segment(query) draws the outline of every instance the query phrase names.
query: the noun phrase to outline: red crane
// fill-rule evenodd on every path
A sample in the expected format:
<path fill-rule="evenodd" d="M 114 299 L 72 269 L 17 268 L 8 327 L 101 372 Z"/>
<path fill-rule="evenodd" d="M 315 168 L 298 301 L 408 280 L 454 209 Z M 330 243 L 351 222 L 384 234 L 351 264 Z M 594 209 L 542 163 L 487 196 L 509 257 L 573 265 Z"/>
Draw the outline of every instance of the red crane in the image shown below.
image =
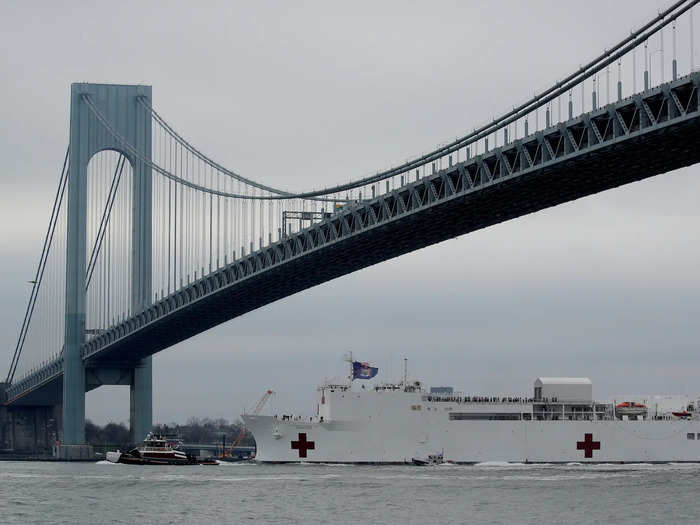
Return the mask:
<path fill-rule="evenodd" d="M 271 396 L 275 394 L 275 392 L 271 390 L 267 390 L 264 394 L 250 411 L 249 413 L 253 415 L 257 415 L 260 413 Z M 236 446 L 238 446 L 245 436 L 247 428 L 244 424 L 232 443 L 229 449 L 223 451 L 223 457 L 231 457 Z"/>

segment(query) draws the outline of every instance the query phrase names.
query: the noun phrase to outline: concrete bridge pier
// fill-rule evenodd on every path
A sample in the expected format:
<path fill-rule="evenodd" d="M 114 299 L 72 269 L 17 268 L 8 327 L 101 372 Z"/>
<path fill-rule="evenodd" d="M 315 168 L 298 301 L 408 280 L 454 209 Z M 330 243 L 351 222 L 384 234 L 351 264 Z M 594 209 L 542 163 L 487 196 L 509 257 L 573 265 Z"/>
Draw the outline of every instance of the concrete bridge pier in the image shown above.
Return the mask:
<path fill-rule="evenodd" d="M 108 366 L 86 368 L 86 390 L 89 391 L 104 385 L 119 385 L 130 386 L 130 439 L 132 443 L 141 442 L 152 428 L 152 358 L 148 357 L 135 363 L 115 363 Z"/>
<path fill-rule="evenodd" d="M 149 356 L 138 363 L 133 369 L 130 387 L 130 438 L 132 443 L 136 443 L 143 440 L 152 428 L 152 357 Z"/>
<path fill-rule="evenodd" d="M 30 457 L 46 457 L 52 455 L 58 436 L 61 406 L 14 406 L 8 407 L 0 406 L 0 454 L 13 456 Z"/>
<path fill-rule="evenodd" d="M 59 382 L 51 388 L 33 393 L 34 395 L 9 405 L 5 405 L 5 396 L 6 384 L 0 382 L 0 456 L 12 457 L 17 456 L 43 458 L 54 457 L 61 460 L 95 460 L 93 448 L 85 442 L 84 421 L 78 428 L 66 426 L 63 417 L 65 408 L 61 401 L 61 390 L 66 391 Z M 115 385 L 130 386 L 130 436 L 133 443 L 141 442 L 152 428 L 152 358 L 148 357 L 137 362 L 122 362 L 96 366 L 90 362 L 83 366 L 82 385 L 84 389 L 79 408 L 84 412 L 85 392 L 89 391 L 104 385 Z M 76 431 L 80 432 L 83 443 L 73 443 L 68 441 Z"/>

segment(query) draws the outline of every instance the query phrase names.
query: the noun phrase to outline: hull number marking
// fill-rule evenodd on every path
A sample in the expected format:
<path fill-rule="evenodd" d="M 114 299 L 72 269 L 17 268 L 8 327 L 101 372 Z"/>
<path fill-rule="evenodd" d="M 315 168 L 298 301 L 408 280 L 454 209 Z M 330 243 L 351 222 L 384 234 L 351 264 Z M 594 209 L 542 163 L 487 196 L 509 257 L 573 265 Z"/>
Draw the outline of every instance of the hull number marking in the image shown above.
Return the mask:
<path fill-rule="evenodd" d="M 593 433 L 586 433 L 583 441 L 577 441 L 577 450 L 585 450 L 584 458 L 593 458 L 593 450 L 600 450 L 601 446 L 600 441 L 593 441 Z"/>
<path fill-rule="evenodd" d="M 291 441 L 291 449 L 294 449 L 298 450 L 299 456 L 301 458 L 307 458 L 307 450 L 315 450 L 315 441 L 307 441 L 307 433 L 298 433 L 298 441 Z"/>

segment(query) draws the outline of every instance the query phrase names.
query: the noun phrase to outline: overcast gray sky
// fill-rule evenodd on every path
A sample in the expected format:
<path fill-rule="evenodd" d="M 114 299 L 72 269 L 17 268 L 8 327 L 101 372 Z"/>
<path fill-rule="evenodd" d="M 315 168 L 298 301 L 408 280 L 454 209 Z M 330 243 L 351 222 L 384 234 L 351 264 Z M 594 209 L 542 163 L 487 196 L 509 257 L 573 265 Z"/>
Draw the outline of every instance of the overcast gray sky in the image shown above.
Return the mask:
<path fill-rule="evenodd" d="M 396 163 L 464 133 L 556 81 L 629 33 L 668 3 L 654 0 L 494 2 L 200 2 L 196 9 L 173 2 L 0 2 L 0 156 L 3 166 L 0 200 L 0 349 L 0 366 L 7 369 L 38 256 L 67 140 L 70 83 L 77 81 L 151 84 L 156 109 L 194 144 L 225 166 L 270 185 L 297 190 L 344 181 Z M 409 357 L 410 375 L 432 384 L 448 384 L 472 392 L 529 392 L 536 375 L 590 376 L 599 398 L 622 392 L 698 392 L 699 287 L 700 167 L 692 167 L 580 200 L 467 235 L 357 272 L 252 312 L 158 354 L 154 361 L 154 414 L 156 422 L 185 421 L 190 415 L 234 418 L 269 388 L 279 391 L 272 410 L 310 413 L 317 382 L 344 372 L 343 351 L 377 364 L 384 379 L 399 375 L 401 358 Z M 128 420 L 128 387 L 104 387 L 88 394 L 87 416 L 98 422 Z"/>

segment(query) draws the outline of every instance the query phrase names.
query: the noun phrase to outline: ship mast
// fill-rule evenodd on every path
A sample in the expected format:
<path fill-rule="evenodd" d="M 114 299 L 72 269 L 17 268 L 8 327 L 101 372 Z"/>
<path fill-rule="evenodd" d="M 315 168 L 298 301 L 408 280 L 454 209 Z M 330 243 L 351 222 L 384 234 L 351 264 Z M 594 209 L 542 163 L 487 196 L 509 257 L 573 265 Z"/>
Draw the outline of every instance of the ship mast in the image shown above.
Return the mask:
<path fill-rule="evenodd" d="M 403 382 L 404 390 L 406 390 L 407 384 L 407 358 L 404 358 L 404 369 Z"/>
<path fill-rule="evenodd" d="M 349 374 L 348 379 L 350 384 L 352 384 L 353 376 L 354 372 L 353 363 L 353 356 L 352 351 L 350 351 L 346 354 L 345 359 L 349 364 Z"/>

